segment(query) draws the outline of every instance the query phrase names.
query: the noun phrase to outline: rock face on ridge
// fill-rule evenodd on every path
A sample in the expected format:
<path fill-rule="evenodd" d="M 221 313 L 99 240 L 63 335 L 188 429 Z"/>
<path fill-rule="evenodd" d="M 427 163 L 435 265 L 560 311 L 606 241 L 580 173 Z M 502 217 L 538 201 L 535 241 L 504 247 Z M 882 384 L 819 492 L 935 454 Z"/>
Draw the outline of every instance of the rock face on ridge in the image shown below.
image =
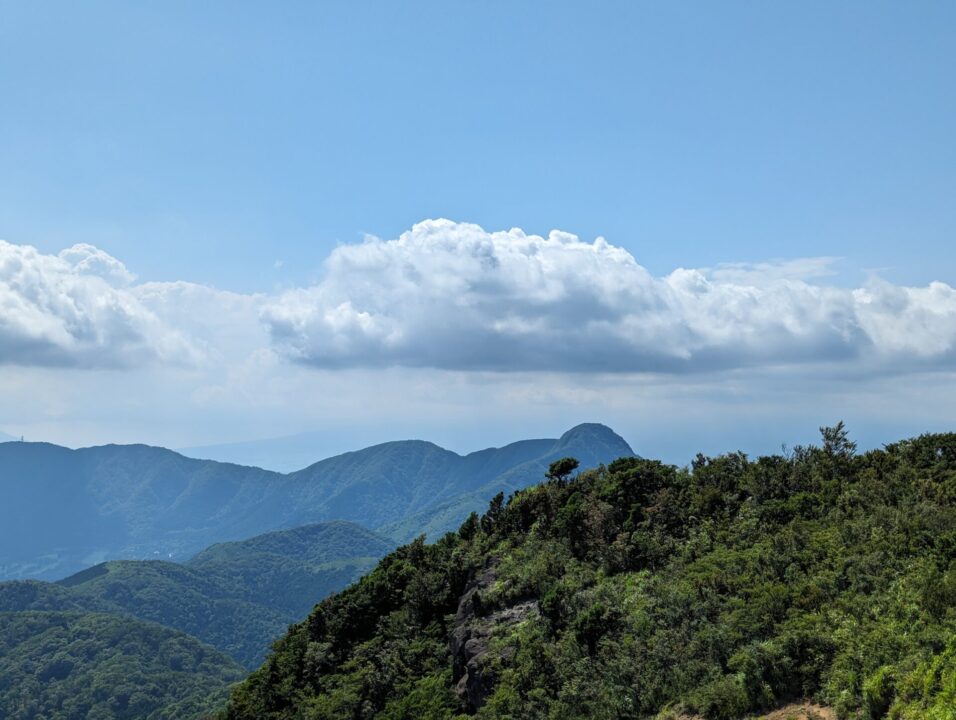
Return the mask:
<path fill-rule="evenodd" d="M 510 661 L 516 648 L 508 645 L 492 650 L 492 638 L 538 612 L 538 603 L 534 600 L 528 600 L 491 612 L 485 612 L 481 601 L 482 593 L 490 588 L 497 578 L 496 563 L 492 562 L 471 581 L 461 598 L 449 642 L 449 648 L 453 662 L 453 679 L 458 696 L 464 700 L 472 711 L 479 709 L 493 691 L 497 678 L 494 666 L 496 660 Z"/>

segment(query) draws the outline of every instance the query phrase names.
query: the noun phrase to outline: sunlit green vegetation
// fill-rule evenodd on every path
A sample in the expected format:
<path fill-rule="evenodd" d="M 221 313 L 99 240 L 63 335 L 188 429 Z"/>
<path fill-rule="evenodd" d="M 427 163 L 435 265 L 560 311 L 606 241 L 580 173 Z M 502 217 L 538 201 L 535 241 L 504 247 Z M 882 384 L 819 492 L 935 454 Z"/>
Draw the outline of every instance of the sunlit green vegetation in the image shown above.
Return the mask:
<path fill-rule="evenodd" d="M 234 720 L 280 718 L 371 718 L 421 720 L 457 717 L 536 719 L 676 717 L 685 712 L 716 720 L 734 720 L 805 697 L 833 707 L 840 717 L 953 720 L 956 682 L 956 435 L 927 435 L 858 455 L 841 426 L 823 429 L 823 444 L 752 460 L 740 453 L 697 458 L 686 468 L 630 457 L 573 478 L 556 465 L 545 484 L 493 501 L 488 511 L 430 545 L 419 540 L 392 553 L 358 583 L 322 603 L 278 643 L 268 661 L 235 691 L 223 716 Z"/>

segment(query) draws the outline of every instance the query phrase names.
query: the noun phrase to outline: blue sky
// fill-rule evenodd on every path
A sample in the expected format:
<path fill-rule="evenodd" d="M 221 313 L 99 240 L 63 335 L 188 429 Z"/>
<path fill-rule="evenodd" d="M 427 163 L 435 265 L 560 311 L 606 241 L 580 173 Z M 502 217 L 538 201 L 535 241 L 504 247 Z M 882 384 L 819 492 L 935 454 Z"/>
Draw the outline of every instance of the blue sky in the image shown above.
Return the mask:
<path fill-rule="evenodd" d="M 412 2 L 284 3 L 278 8 L 256 3 L 2 3 L 0 62 L 4 110 L 0 116 L 0 218 L 4 238 L 51 250 L 83 240 L 105 249 L 150 279 L 185 278 L 244 290 L 307 279 L 336 242 L 353 242 L 366 233 L 392 238 L 422 218 L 441 217 L 543 234 L 556 227 L 589 239 L 601 235 L 629 249 L 655 274 L 685 265 L 823 255 L 846 257 L 848 272 L 881 267 L 894 281 L 924 282 L 932 271 L 953 277 L 954 206 L 956 101 L 952 80 L 956 7 L 951 3 L 598 3 Z"/>
<path fill-rule="evenodd" d="M 713 281 L 730 266 L 763 276 L 776 273 L 834 291 L 865 288 L 875 273 L 895 289 L 953 283 L 956 272 L 956 82 L 956 7 L 951 3 L 565 3 L 479 2 L 219 3 L 0 3 L 0 238 L 51 257 L 76 244 L 88 243 L 128 268 L 136 283 L 188 281 L 242 297 L 253 320 L 199 351 L 184 320 L 190 308 L 148 305 L 171 334 L 133 347 L 117 344 L 124 331 L 93 324 L 63 345 L 37 352 L 37 320 L 21 318 L 25 334 L 0 338 L 8 401 L 0 401 L 0 427 L 73 443 L 135 439 L 187 446 L 328 427 L 334 406 L 316 414 L 289 403 L 283 420 L 259 401 L 201 412 L 213 377 L 246 366 L 256 352 L 275 352 L 282 362 L 269 378 L 301 374 L 302 380 L 276 392 L 296 398 L 308 387 L 321 395 L 357 372 L 355 398 L 370 381 L 390 386 L 377 420 L 349 419 L 355 442 L 437 432 L 464 449 L 501 439 L 483 428 L 498 423 L 501 436 L 551 433 L 568 421 L 607 419 L 626 435 L 653 432 L 670 402 L 694 403 L 704 444 L 722 412 L 739 415 L 742 435 L 712 440 L 769 449 L 814 425 L 817 407 L 871 424 L 870 442 L 944 423 L 948 414 L 903 420 L 918 388 L 951 381 L 949 348 L 900 338 L 895 323 L 925 324 L 928 336 L 949 338 L 948 296 L 926 294 L 932 321 L 880 317 L 848 320 L 882 353 L 909 353 L 908 360 L 860 358 L 859 346 L 805 320 L 815 313 L 832 318 L 835 299 L 801 306 L 784 340 L 750 317 L 731 329 L 742 339 L 761 329 L 768 347 L 740 353 L 714 339 L 675 351 L 679 369 L 641 348 L 606 367 L 621 408 L 608 410 L 607 380 L 588 373 L 573 351 L 548 364 L 536 344 L 508 345 L 477 363 L 442 354 L 454 342 L 448 334 L 422 339 L 422 326 L 453 327 L 458 318 L 406 317 L 381 331 L 420 339 L 406 347 L 345 340 L 310 321 L 316 307 L 347 302 L 361 315 L 368 296 L 344 290 L 347 281 L 379 283 L 374 273 L 327 278 L 334 249 L 358 246 L 366 234 L 393 240 L 430 217 L 543 236 L 556 228 L 589 243 L 601 235 L 659 280 L 679 268 L 697 268 Z M 792 386 L 819 387 L 802 417 L 772 424 L 762 396 L 729 399 L 726 372 L 778 372 L 793 361 Z M 477 414 L 449 404 L 400 413 L 418 401 L 406 391 L 436 366 L 465 407 L 486 403 Z M 562 398 L 517 413 L 507 399 L 487 403 L 482 372 L 494 372 L 499 386 L 544 387 Z M 134 407 L 107 406 L 92 416 L 85 400 L 125 384 L 156 416 L 148 423 Z M 495 303 L 482 295 L 482 328 L 513 321 L 514 286 Z M 630 410 L 651 401 L 633 373 L 663 372 L 656 385 L 673 388 L 637 421 Z M 205 372 L 171 369 L 167 358 L 192 354 L 221 363 Z M 63 385 L 47 407 L 24 413 L 17 400 Z M 847 377 L 864 395 L 835 400 L 836 379 Z M 895 376 L 893 404 L 871 384 Z M 609 351 L 625 332 L 621 328 L 592 342 Z M 282 299 L 265 310 L 247 299 L 256 294 Z M 450 279 L 467 270 L 440 263 Z"/>

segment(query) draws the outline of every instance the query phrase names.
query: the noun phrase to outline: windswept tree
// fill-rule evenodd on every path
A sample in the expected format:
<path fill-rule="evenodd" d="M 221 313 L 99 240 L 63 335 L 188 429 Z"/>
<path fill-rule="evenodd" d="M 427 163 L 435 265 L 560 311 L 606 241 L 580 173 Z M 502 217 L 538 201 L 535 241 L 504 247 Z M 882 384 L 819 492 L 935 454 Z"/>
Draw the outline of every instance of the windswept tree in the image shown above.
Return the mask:
<path fill-rule="evenodd" d="M 570 476 L 579 466 L 579 461 L 572 457 L 566 457 L 555 461 L 550 464 L 546 477 L 550 480 L 561 483 L 566 482 Z"/>

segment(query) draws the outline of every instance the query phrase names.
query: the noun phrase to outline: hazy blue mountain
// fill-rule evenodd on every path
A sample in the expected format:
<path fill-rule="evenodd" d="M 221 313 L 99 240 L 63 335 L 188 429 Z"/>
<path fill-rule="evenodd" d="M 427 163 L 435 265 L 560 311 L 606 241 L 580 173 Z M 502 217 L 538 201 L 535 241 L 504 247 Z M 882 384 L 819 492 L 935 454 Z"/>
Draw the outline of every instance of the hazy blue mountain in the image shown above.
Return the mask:
<path fill-rule="evenodd" d="M 331 522 L 271 533 L 244 541 L 211 546 L 184 565 L 166 561 L 112 561 L 96 565 L 56 583 L 29 580 L 0 583 L 0 611 L 82 611 L 129 615 L 183 631 L 214 647 L 251 669 L 261 662 L 272 641 L 284 632 L 289 624 L 306 616 L 314 604 L 360 577 L 394 546 L 390 542 L 356 525 L 344 522 Z"/>
<path fill-rule="evenodd" d="M 182 632 L 130 617 L 86 612 L 0 612 L 0 716 L 9 720 L 31 720 L 35 718 L 122 720 L 184 720 L 205 716 L 225 698 L 230 684 L 242 679 L 245 671 L 228 657 Z"/>
<path fill-rule="evenodd" d="M 138 445 L 122 446 L 115 445 L 73 450 L 46 443 L 14 443 L 0 443 L 0 490 L 5 501 L 0 505 L 0 578 L 27 577 L 54 579 L 105 559 L 124 558 L 183 558 L 218 540 L 248 537 L 274 528 L 281 523 L 270 524 L 269 496 L 282 484 L 282 476 L 257 469 L 188 459 L 166 449 Z M 253 508 L 261 509 L 258 523 Z M 252 521 L 244 521 L 247 513 L 252 515 Z"/>
<path fill-rule="evenodd" d="M 4 432 L 0 431 L 0 443 L 14 441 L 19 439 L 19 438 Z"/>
<path fill-rule="evenodd" d="M 626 442 L 605 426 L 581 424 L 558 439 L 527 440 L 462 456 L 424 441 L 390 442 L 327 459 L 293 473 L 282 474 L 256 468 L 189 458 L 169 450 L 141 445 L 113 445 L 73 450 L 45 443 L 0 443 L 0 488 L 5 502 L 0 506 L 0 578 L 57 578 L 106 559 L 183 559 L 214 543 L 246 538 L 266 532 L 335 519 L 352 521 L 374 529 L 388 529 L 393 537 L 404 538 L 425 528 L 434 533 L 455 527 L 472 509 L 481 509 L 498 490 L 508 491 L 538 482 L 550 461 L 567 454 L 581 459 L 583 468 L 633 454 Z"/>

